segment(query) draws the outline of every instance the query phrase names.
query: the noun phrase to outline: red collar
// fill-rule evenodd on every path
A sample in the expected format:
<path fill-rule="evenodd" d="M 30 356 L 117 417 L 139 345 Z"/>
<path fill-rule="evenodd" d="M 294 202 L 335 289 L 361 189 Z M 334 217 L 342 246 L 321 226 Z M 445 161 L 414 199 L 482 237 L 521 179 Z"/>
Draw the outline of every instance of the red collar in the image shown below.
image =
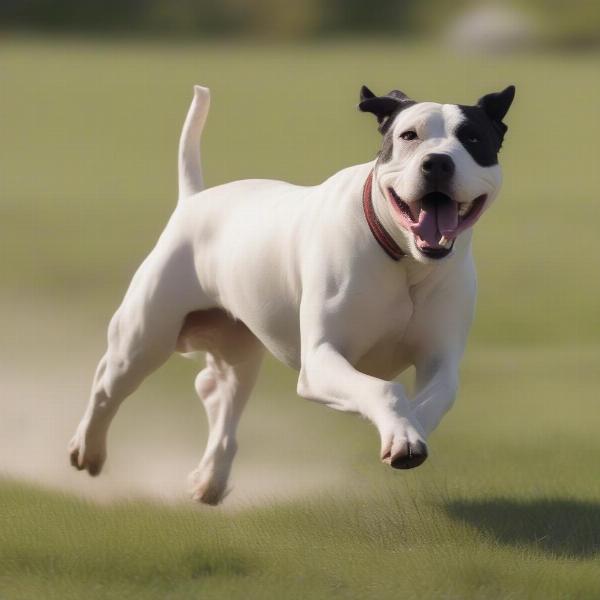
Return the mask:
<path fill-rule="evenodd" d="M 372 199 L 372 189 L 373 171 L 371 171 L 364 185 L 363 192 L 363 207 L 366 220 L 375 239 L 387 255 L 395 261 L 399 261 L 405 254 L 384 227 L 375 212 Z"/>

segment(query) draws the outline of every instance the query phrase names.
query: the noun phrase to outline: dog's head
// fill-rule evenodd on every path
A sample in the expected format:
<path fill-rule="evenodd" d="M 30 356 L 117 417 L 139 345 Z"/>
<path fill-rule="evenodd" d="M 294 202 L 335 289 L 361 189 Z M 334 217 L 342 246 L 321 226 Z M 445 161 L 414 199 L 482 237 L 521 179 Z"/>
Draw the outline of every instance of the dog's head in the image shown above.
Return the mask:
<path fill-rule="evenodd" d="M 384 96 L 377 96 L 364 85 L 361 90 L 359 109 L 376 115 L 383 141 L 376 165 L 374 181 L 386 199 L 387 210 L 402 233 L 404 250 L 421 262 L 429 262 L 446 257 L 452 252 L 456 238 L 473 225 L 496 197 L 501 184 L 501 171 L 498 161 L 498 154 L 507 128 L 503 120 L 514 98 L 515 88 L 511 85 L 501 92 L 485 95 L 473 106 L 413 101 L 397 89 Z"/>

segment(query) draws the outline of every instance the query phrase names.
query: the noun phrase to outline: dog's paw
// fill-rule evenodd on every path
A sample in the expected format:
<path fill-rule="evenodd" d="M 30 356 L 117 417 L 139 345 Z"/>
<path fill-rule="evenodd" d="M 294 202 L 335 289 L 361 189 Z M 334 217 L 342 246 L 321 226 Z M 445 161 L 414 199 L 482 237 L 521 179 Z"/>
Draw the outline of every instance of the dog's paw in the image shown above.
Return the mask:
<path fill-rule="evenodd" d="M 410 469 L 420 466 L 426 459 L 428 455 L 427 446 L 422 436 L 409 423 L 400 423 L 398 427 L 384 436 L 382 436 L 382 447 L 381 458 L 383 462 L 397 469 Z"/>
<path fill-rule="evenodd" d="M 191 497 L 194 501 L 213 506 L 217 505 L 224 499 L 228 492 L 227 487 L 227 478 L 220 478 L 206 469 L 198 468 L 190 473 L 188 477 L 188 484 Z"/>
<path fill-rule="evenodd" d="M 99 475 L 106 459 L 106 448 L 104 443 L 87 439 L 84 433 L 78 430 L 70 442 L 68 449 L 71 465 L 78 470 L 86 470 L 91 476 L 95 476 Z"/>
<path fill-rule="evenodd" d="M 411 469 L 419 466 L 427 459 L 428 453 L 426 443 L 419 441 L 415 444 L 406 441 L 399 450 L 393 454 L 390 450 L 382 456 L 382 460 L 385 464 L 389 464 L 392 468 L 401 469 Z"/>

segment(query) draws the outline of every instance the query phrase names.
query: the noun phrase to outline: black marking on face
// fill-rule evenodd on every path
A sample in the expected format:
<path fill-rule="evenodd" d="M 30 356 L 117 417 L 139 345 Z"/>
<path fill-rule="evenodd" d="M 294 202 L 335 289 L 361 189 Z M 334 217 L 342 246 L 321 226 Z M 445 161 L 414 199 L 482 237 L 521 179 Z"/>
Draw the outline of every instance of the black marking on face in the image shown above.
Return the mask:
<path fill-rule="evenodd" d="M 497 164 L 498 160 L 497 156 L 502 144 L 507 127 L 502 120 L 508 111 L 514 98 L 515 92 L 515 86 L 509 86 L 500 92 L 488 94 L 479 99 L 477 106 L 468 106 L 458 105 L 466 120 L 457 127 L 456 136 L 479 166 L 491 166 Z"/>
<path fill-rule="evenodd" d="M 499 130 L 480 107 L 457 105 L 464 116 L 464 120 L 459 125 L 456 130 L 455 135 L 478 165 L 485 167 L 494 165 L 498 163 L 498 152 L 501 146 L 504 133 Z"/>

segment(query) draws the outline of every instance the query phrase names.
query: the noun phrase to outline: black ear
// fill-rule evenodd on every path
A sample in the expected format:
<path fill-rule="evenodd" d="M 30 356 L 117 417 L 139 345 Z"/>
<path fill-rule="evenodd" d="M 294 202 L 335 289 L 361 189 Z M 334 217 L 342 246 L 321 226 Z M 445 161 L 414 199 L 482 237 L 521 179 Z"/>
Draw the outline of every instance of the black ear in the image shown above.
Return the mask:
<path fill-rule="evenodd" d="M 367 86 L 362 86 L 360 93 L 360 102 L 358 106 L 359 110 L 363 112 L 370 112 L 376 116 L 379 126 L 378 128 L 381 133 L 385 133 L 390 122 L 390 118 L 405 107 L 414 104 L 402 91 L 394 90 L 383 96 L 376 96 Z"/>
<path fill-rule="evenodd" d="M 380 124 L 386 119 L 388 118 L 399 108 L 400 102 L 393 98 L 386 96 L 380 97 L 372 97 L 361 101 L 358 106 L 359 110 L 363 112 L 369 112 L 375 115 Z"/>
<path fill-rule="evenodd" d="M 413 103 L 413 101 L 403 92 L 399 90 L 391 90 L 387 95 L 395 98 L 401 101 L 402 102 L 408 102 Z"/>
<path fill-rule="evenodd" d="M 375 94 L 366 86 L 364 84 L 361 88 L 360 93 L 360 102 L 362 102 L 368 99 L 376 97 L 375 96 Z"/>
<path fill-rule="evenodd" d="M 478 106 L 482 108 L 491 119 L 496 122 L 501 122 L 508 111 L 513 101 L 515 94 L 515 86 L 511 85 L 506 88 L 501 92 L 488 94 L 479 99 Z"/>

